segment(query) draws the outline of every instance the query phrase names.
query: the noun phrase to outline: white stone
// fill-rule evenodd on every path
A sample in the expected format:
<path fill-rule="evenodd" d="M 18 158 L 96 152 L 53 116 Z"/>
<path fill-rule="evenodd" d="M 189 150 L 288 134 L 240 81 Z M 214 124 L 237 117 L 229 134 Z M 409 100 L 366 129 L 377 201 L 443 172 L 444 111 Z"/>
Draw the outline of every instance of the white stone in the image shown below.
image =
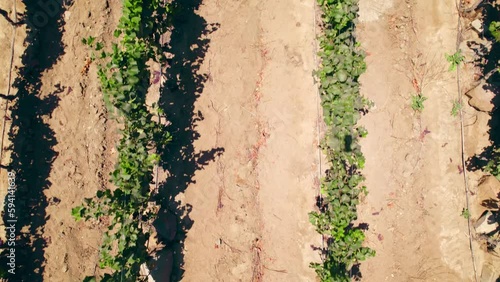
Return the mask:
<path fill-rule="evenodd" d="M 471 27 L 478 33 L 482 34 L 483 32 L 483 26 L 482 22 L 478 19 L 474 20 L 471 24 Z"/>
<path fill-rule="evenodd" d="M 486 234 L 490 233 L 494 231 L 498 228 L 498 223 L 495 219 L 495 217 L 491 211 L 486 211 L 476 222 L 474 226 L 475 229 L 477 233 L 482 234 Z"/>

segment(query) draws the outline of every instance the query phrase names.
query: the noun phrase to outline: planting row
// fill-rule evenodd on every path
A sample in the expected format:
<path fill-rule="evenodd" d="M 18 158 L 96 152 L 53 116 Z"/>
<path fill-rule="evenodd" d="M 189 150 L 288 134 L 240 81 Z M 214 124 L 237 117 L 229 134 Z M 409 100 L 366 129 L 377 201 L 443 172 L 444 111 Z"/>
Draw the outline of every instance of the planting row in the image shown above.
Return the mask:
<path fill-rule="evenodd" d="M 357 0 L 318 0 L 322 11 L 322 35 L 320 39 L 320 51 L 321 65 L 316 75 L 320 83 L 321 102 L 323 109 L 324 120 L 327 126 L 327 131 L 321 145 L 328 159 L 329 167 L 321 183 L 321 198 L 318 202 L 319 211 L 310 213 L 310 219 L 322 237 L 327 247 L 323 250 L 322 263 L 311 263 L 321 281 L 350 281 L 350 272 L 353 265 L 367 257 L 375 255 L 374 251 L 363 246 L 365 235 L 361 229 L 353 225 L 353 221 L 357 219 L 357 207 L 360 193 L 366 192 L 366 187 L 362 186 L 364 178 L 360 173 L 365 161 L 358 143 L 359 138 L 364 137 L 367 133 L 365 129 L 357 125 L 360 116 L 367 111 L 371 103 L 367 100 L 360 96 L 358 78 L 365 70 L 364 55 L 355 39 L 355 25 L 358 9 Z"/>
<path fill-rule="evenodd" d="M 151 222 L 157 216 L 149 208 L 152 201 L 153 192 L 150 188 L 153 178 L 153 168 L 159 160 L 158 149 L 168 143 L 171 138 L 163 124 L 153 121 L 156 113 L 145 104 L 150 75 L 146 62 L 151 59 L 161 60 L 161 52 L 153 40 L 154 34 L 158 32 L 155 19 L 159 17 L 163 22 L 167 22 L 164 17 L 168 16 L 172 7 L 163 5 L 159 0 L 146 1 L 138 0 L 124 0 L 122 17 L 114 34 L 119 42 L 113 44 L 110 52 L 103 51 L 104 44 L 91 37 L 83 40 L 83 43 L 90 45 L 98 52 L 92 56 L 98 58 L 98 72 L 105 101 L 112 116 L 120 125 L 122 138 L 117 146 L 118 158 L 115 170 L 111 174 L 111 182 L 115 185 L 114 189 L 100 189 L 94 198 L 86 199 L 84 204 L 71 210 L 73 215 L 77 220 L 106 220 L 110 222 L 108 229 L 105 233 L 100 251 L 99 267 L 107 270 L 103 277 L 87 277 L 84 281 L 136 281 L 140 279 L 139 274 L 140 266 L 148 260 L 149 254 L 146 244 L 151 235 L 145 230 L 145 224 Z"/>

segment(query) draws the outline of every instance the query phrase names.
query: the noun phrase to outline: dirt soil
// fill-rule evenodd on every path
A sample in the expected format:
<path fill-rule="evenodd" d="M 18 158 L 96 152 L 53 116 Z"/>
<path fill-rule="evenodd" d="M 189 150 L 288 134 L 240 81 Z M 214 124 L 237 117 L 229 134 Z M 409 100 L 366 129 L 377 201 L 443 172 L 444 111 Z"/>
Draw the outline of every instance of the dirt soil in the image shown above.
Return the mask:
<path fill-rule="evenodd" d="M 308 266 L 310 262 L 319 260 L 318 254 L 310 246 L 319 244 L 320 238 L 308 221 L 308 212 L 314 209 L 314 196 L 317 192 L 318 165 L 317 134 L 318 108 L 317 92 L 311 74 L 314 68 L 314 6 L 312 2 L 268 1 L 251 0 L 240 2 L 205 1 L 197 13 L 210 24 L 219 24 L 220 28 L 208 36 L 210 43 L 200 71 L 208 74 L 209 78 L 195 106 L 205 118 L 196 124 L 200 138 L 194 143 L 196 151 L 224 148 L 224 152 L 206 167 L 195 174 L 196 184 L 189 186 L 182 201 L 193 206 L 190 216 L 194 223 L 188 232 L 185 244 L 185 268 L 184 281 L 314 281 L 315 273 Z"/>
<path fill-rule="evenodd" d="M 309 222 L 308 213 L 314 210 L 320 175 L 326 166 L 317 146 L 322 130 L 318 92 L 311 74 L 317 65 L 316 50 L 317 16 L 316 1 L 254 1 L 186 0 L 175 24 L 172 65 L 166 68 L 181 83 L 176 86 L 182 108 L 173 103 L 172 121 L 177 130 L 174 134 L 193 141 L 178 144 L 176 170 L 161 177 L 184 183 L 176 195 L 184 213 L 183 237 L 180 244 L 184 251 L 176 253 L 171 281 L 316 281 L 316 275 L 308 263 L 319 260 L 320 237 Z M 359 221 L 368 224 L 367 244 L 378 254 L 360 265 L 362 281 L 474 281 L 474 274 L 467 222 L 460 214 L 466 205 L 461 152 L 460 119 L 449 114 L 458 95 L 455 72 L 449 72 L 445 54 L 454 54 L 457 38 L 457 13 L 454 1 L 432 0 L 426 1 L 360 0 L 359 41 L 367 53 L 367 72 L 361 77 L 362 93 L 376 105 L 361 121 L 370 134 L 361 142 L 366 158 L 364 173 L 369 193 L 362 201 Z M 118 1 L 76 1 L 49 19 L 51 25 L 43 27 L 45 37 L 36 48 L 30 40 L 33 35 L 22 25 L 15 29 L 11 95 L 18 95 L 4 115 L 5 100 L 0 98 L 0 112 L 5 124 L 2 166 L 13 160 L 18 168 L 18 185 L 27 191 L 22 199 L 33 222 L 19 223 L 19 236 L 35 247 L 17 255 L 25 281 L 81 281 L 85 276 L 97 273 L 98 250 L 105 222 L 74 222 L 70 210 L 105 185 L 117 156 L 114 147 L 119 137 L 113 120 L 108 119 L 99 88 L 95 66 L 88 61 L 89 50 L 80 40 L 91 35 L 109 42 L 121 11 Z M 478 154 L 488 144 L 488 114 L 476 110 L 464 102 L 466 157 Z M 0 51 L 0 94 L 7 94 L 11 53 Z M 476 270 L 480 276 L 484 265 L 498 264 L 492 256 L 485 255 L 477 240 L 472 240 Z M 0 17 L 0 49 L 10 51 L 13 28 Z M 0 6 L 14 19 L 14 2 L 17 12 L 40 9 L 36 3 L 27 8 L 19 1 L 1 1 Z M 424 111 L 420 114 L 411 109 L 411 96 L 418 92 L 427 97 Z M 466 172 L 471 192 L 476 192 L 482 176 L 481 172 Z M 0 198 L 4 199 L 7 187 L 6 170 L 0 170 Z M 469 85 L 475 69 L 467 64 L 463 69 L 464 85 Z M 481 200 L 481 193 L 470 194 L 472 206 Z M 500 189 L 498 181 L 489 179 L 491 191 Z M 473 207 L 471 217 L 475 220 L 483 210 Z M 473 39 L 478 36 L 468 29 L 464 38 Z"/>
<path fill-rule="evenodd" d="M 46 213 L 50 216 L 45 225 L 44 236 L 48 242 L 45 252 L 45 266 L 44 281 L 70 281 L 93 274 L 97 271 L 98 250 L 103 232 L 107 226 L 99 223 L 89 222 L 76 222 L 71 215 L 71 208 L 81 204 L 83 198 L 93 197 L 97 189 L 108 185 L 109 174 L 118 156 L 114 148 L 119 136 L 113 121 L 108 119 L 106 110 L 103 103 L 94 65 L 89 65 L 89 71 L 84 70 L 88 66 L 89 50 L 82 44 L 80 39 L 91 35 L 98 38 L 103 38 L 104 42 L 111 40 L 111 35 L 120 15 L 120 4 L 116 1 L 100 1 L 100 3 L 77 1 L 62 14 L 65 22 L 62 41 L 65 46 L 65 54 L 61 55 L 59 60 L 42 78 L 44 84 L 53 85 L 59 83 L 64 86 L 65 91 L 60 94 L 59 104 L 47 122 L 54 131 L 54 136 L 59 143 L 53 148 L 58 154 L 48 179 L 52 185 L 45 193 L 48 199 L 58 198 L 61 203 L 53 205 L 49 203 Z"/>
<path fill-rule="evenodd" d="M 467 221 L 461 214 L 466 205 L 466 199 L 461 154 L 460 119 L 451 115 L 452 104 L 458 97 L 456 72 L 449 72 L 445 54 L 453 54 L 456 48 L 458 12 L 454 1 L 397 1 L 386 0 L 368 1 L 360 0 L 360 12 L 359 39 L 368 54 L 367 59 L 368 71 L 362 77 L 362 94 L 375 102 L 375 107 L 362 121 L 369 133 L 362 145 L 367 159 L 365 173 L 367 179 L 366 183 L 370 192 L 361 206 L 361 221 L 369 223 L 368 244 L 377 251 L 376 257 L 362 264 L 361 270 L 365 277 L 364 281 L 474 281 L 474 267 L 472 262 Z M 479 153 L 488 143 L 487 115 L 469 106 L 464 95 L 465 148 L 466 158 Z M 411 109 L 411 96 L 419 92 L 428 98 L 422 113 L 417 113 Z M 474 196 L 481 173 L 467 172 L 467 178 L 471 192 L 471 205 L 478 200 Z M 461 71 L 463 88 L 469 87 L 475 69 L 467 63 Z M 485 262 L 478 243 L 472 240 L 478 277 Z M 462 39 L 469 39 L 475 31 L 468 29 Z M 469 56 L 466 61 L 474 59 Z"/>
<path fill-rule="evenodd" d="M 17 171 L 17 186 L 26 185 L 30 190 L 18 201 L 29 202 L 32 206 L 31 219 L 40 223 L 19 223 L 17 227 L 22 234 L 29 234 L 28 239 L 35 247 L 17 255 L 18 264 L 22 269 L 15 275 L 25 281 L 77 281 L 95 273 L 103 225 L 77 222 L 71 216 L 71 208 L 81 204 L 85 197 L 92 197 L 98 188 L 106 186 L 108 175 L 116 157 L 114 146 L 118 136 L 112 122 L 108 122 L 98 85 L 95 66 L 87 64 L 89 51 L 81 42 L 81 38 L 91 35 L 109 40 L 118 19 L 120 8 L 118 3 L 77 1 L 72 6 L 68 6 L 67 10 L 57 9 L 54 16 L 49 17 L 48 24 L 41 26 L 39 35 L 28 32 L 31 37 L 40 36 L 41 45 L 36 45 L 26 37 L 26 25 L 16 28 L 14 66 L 12 70 L 13 82 L 21 86 L 10 91 L 12 95 L 17 94 L 19 98 L 15 100 L 19 110 L 8 111 L 7 118 L 13 113 L 12 120 L 28 120 L 31 129 L 23 128 L 23 124 L 12 127 L 21 137 L 14 139 L 14 159 L 18 161 L 17 168 L 26 168 L 27 171 Z M 10 52 L 1 52 L 0 57 L 3 68 L 0 85 L 1 94 L 7 92 L 7 80 Z M 0 18 L 2 50 L 10 50 L 12 27 Z M 14 19 L 14 1 L 2 1 L 0 8 L 10 12 L 10 16 Z M 24 13 L 28 8 L 20 1 L 15 1 L 17 12 Z M 7 122 L 4 148 L 12 143 L 7 134 L 12 123 Z M 6 149 L 2 164 L 8 164 L 11 151 Z M 44 112 L 42 103 L 47 105 L 54 100 L 56 105 Z M 41 135 L 28 133 L 22 134 L 23 130 L 45 132 Z M 41 11 L 41 7 L 31 3 L 30 9 Z M 23 150 L 29 154 L 26 158 L 18 157 Z M 8 181 L 2 181 L 3 194 Z M 31 110 L 35 116 L 25 112 Z M 59 46 L 65 49 L 59 53 Z M 63 27 L 57 28 L 54 22 Z M 89 72 L 85 66 L 91 67 Z"/>

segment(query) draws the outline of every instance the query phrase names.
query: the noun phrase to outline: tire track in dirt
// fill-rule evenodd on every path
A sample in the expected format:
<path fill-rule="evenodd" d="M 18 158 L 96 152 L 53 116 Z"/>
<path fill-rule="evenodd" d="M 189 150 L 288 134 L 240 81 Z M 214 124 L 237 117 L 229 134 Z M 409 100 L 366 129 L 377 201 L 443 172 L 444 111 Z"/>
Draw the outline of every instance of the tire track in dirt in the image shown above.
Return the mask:
<path fill-rule="evenodd" d="M 194 143 L 197 150 L 215 146 L 224 148 L 224 153 L 202 171 L 196 172 L 196 183 L 188 188 L 182 200 L 193 207 L 190 217 L 195 221 L 188 233 L 185 245 L 185 281 L 314 281 L 315 273 L 307 264 L 320 258 L 310 247 L 320 241 L 308 219 L 308 212 L 314 209 L 314 178 L 317 172 L 316 125 L 316 90 L 311 77 L 313 66 L 313 2 L 290 3 L 283 0 L 271 2 L 252 0 L 243 2 L 232 2 L 221 5 L 216 1 L 206 1 L 198 12 L 210 23 L 220 23 L 220 29 L 211 35 L 207 58 L 200 71 L 208 74 L 209 78 L 195 107 L 205 116 L 196 128 L 202 137 Z"/>

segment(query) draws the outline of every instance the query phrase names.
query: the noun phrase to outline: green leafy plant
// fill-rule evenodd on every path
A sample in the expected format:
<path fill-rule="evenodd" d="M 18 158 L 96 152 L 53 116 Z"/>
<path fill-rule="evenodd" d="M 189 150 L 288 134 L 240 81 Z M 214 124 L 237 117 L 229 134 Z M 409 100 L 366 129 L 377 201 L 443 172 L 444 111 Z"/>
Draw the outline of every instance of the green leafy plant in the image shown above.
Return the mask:
<path fill-rule="evenodd" d="M 492 152 L 490 159 L 484 169 L 485 172 L 489 173 L 494 176 L 499 180 L 500 180 L 500 150 L 499 148 L 495 148 Z"/>
<path fill-rule="evenodd" d="M 104 97 L 109 110 L 114 113 L 117 120 L 122 126 L 121 132 L 122 138 L 117 146 L 118 160 L 115 170 L 111 174 L 111 181 L 116 189 L 99 190 L 94 198 L 86 198 L 83 205 L 72 209 L 74 220 L 109 219 L 110 224 L 104 236 L 100 251 L 99 267 L 111 270 L 99 280 L 104 281 L 138 281 L 140 265 L 149 259 L 146 243 L 151 235 L 142 228 L 156 218 L 149 208 L 153 196 L 150 188 L 154 166 L 160 159 L 154 150 L 167 144 L 172 139 L 165 125 L 154 122 L 154 116 L 160 112 L 151 113 L 146 105 L 146 97 L 150 75 L 146 62 L 151 59 L 158 59 L 159 52 L 152 38 L 152 16 L 144 11 L 153 11 L 157 14 L 167 16 L 170 12 L 169 4 L 165 6 L 158 0 L 147 2 L 136 0 L 124 0 L 122 16 L 115 34 L 120 38 L 119 42 L 113 44 L 110 52 L 103 51 L 104 44 L 97 42 L 93 36 L 81 41 L 101 52 L 99 58 L 104 61 L 98 63 L 98 72 Z M 86 277 L 84 281 L 97 281 L 98 277 Z"/>
<path fill-rule="evenodd" d="M 491 34 L 495 39 L 496 41 L 500 41 L 500 22 L 496 21 L 492 21 L 489 26 L 489 30 Z"/>
<path fill-rule="evenodd" d="M 462 103 L 461 105 L 460 101 L 456 100 L 453 102 L 453 106 L 451 111 L 451 115 L 455 117 L 457 116 L 462 107 Z"/>
<path fill-rule="evenodd" d="M 87 37 L 89 38 L 84 38 L 82 39 L 82 43 L 91 47 L 93 47 L 93 44 L 96 38 L 91 36 Z"/>
<path fill-rule="evenodd" d="M 422 112 L 424 108 L 424 103 L 427 99 L 427 97 L 423 96 L 422 93 L 418 93 L 420 94 L 413 95 L 411 101 L 411 106 L 413 110 L 417 111 Z"/>
<path fill-rule="evenodd" d="M 364 167 L 365 160 L 358 141 L 367 135 L 367 131 L 356 124 L 362 114 L 369 109 L 372 103 L 360 95 L 358 78 L 365 70 L 364 54 L 354 36 L 358 7 L 355 0 L 318 0 L 322 9 L 323 33 L 320 39 L 320 48 L 321 68 L 315 73 L 320 82 L 320 92 L 325 124 L 328 128 L 320 147 L 324 150 L 330 166 L 321 182 L 321 189 L 322 199 L 319 211 L 309 213 L 310 221 L 327 242 L 327 247 L 323 251 L 325 255 L 323 263 L 311 263 L 321 281 L 350 281 L 349 272 L 353 264 L 376 254 L 373 250 L 363 247 L 364 233 L 352 223 L 357 219 L 357 207 L 359 195 L 366 192 L 366 187 L 361 185 L 364 179 L 359 170 Z"/>
<path fill-rule="evenodd" d="M 465 218 L 465 219 L 469 219 L 470 217 L 470 213 L 468 209 L 467 208 L 463 208 L 462 213 L 461 211 L 461 216 Z"/>
<path fill-rule="evenodd" d="M 72 208 L 71 213 L 73 217 L 76 221 L 78 221 L 84 218 L 85 210 L 85 208 L 81 206 L 76 207 Z"/>
<path fill-rule="evenodd" d="M 463 62 L 465 58 L 462 54 L 460 49 L 451 55 L 446 55 L 446 58 L 447 60 L 450 64 L 449 71 L 453 71 Z"/>

